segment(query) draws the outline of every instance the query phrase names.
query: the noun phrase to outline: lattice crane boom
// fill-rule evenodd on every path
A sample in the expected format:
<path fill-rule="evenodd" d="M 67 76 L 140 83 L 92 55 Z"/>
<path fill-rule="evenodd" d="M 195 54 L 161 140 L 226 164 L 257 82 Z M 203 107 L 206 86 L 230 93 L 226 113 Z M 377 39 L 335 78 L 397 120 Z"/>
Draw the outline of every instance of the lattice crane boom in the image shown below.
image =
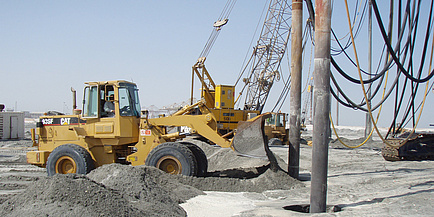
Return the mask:
<path fill-rule="evenodd" d="M 245 78 L 243 80 L 247 86 L 244 107 L 245 110 L 254 110 L 262 112 L 264 106 L 271 88 L 275 80 L 280 80 L 280 74 L 278 70 L 282 59 L 285 53 L 290 36 L 291 24 L 291 5 L 285 0 L 271 0 L 260 36 L 254 49 L 251 60 L 247 65 L 250 65 L 250 74 Z"/>

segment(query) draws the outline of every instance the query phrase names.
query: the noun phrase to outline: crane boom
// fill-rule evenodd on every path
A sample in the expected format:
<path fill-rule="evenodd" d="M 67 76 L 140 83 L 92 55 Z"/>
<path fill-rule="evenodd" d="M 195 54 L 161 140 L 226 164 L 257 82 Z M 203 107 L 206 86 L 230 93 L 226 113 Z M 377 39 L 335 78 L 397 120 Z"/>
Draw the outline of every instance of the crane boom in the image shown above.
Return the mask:
<path fill-rule="evenodd" d="M 280 74 L 278 71 L 282 59 L 285 53 L 290 36 L 291 24 L 291 5 L 285 0 L 271 0 L 260 36 L 254 49 L 251 59 L 247 65 L 251 65 L 250 73 L 247 78 L 243 79 L 247 87 L 244 108 L 246 110 L 253 110 L 262 112 L 263 108 L 268 97 L 269 92 L 272 86 L 274 81 L 280 79 Z"/>

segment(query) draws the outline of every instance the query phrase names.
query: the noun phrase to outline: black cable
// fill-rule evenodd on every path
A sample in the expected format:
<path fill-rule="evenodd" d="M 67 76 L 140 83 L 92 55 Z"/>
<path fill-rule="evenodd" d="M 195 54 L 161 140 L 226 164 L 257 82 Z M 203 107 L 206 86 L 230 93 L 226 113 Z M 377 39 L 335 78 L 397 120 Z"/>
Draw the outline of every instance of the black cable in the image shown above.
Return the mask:
<path fill-rule="evenodd" d="M 419 83 L 416 83 L 416 87 L 414 87 L 414 83 L 411 83 L 412 87 L 411 88 L 412 92 L 410 96 L 411 98 L 407 104 L 405 112 L 402 118 L 400 126 L 396 129 L 395 127 L 396 123 L 397 114 L 399 111 L 404 97 L 404 93 L 405 87 L 407 83 L 407 79 L 404 84 L 405 84 L 399 102 L 399 106 L 397 106 L 397 99 L 395 102 L 395 108 L 394 121 L 391 126 L 389 130 L 387 136 L 393 127 L 393 133 L 400 131 L 401 128 L 405 126 L 404 122 L 406 122 L 411 109 L 412 113 L 412 118 L 407 121 L 407 124 L 411 120 L 413 120 L 413 127 L 415 124 L 415 120 L 414 116 L 415 112 L 414 108 L 414 104 L 417 92 L 419 87 Z M 417 77 L 420 78 L 423 68 L 425 60 L 426 54 L 426 50 L 427 50 L 430 33 L 432 31 L 432 27 L 431 22 L 432 24 L 433 3 L 434 1 L 431 1 L 431 7 L 426 31 L 424 46 L 421 59 L 421 64 L 419 68 Z M 414 34 L 416 37 L 418 20 L 419 18 L 420 4 L 418 4 L 418 8 L 416 14 Z M 413 66 L 412 61 L 409 64 L 409 69 L 411 69 L 411 75 L 413 75 Z M 414 36 L 412 46 L 411 48 L 413 53 L 413 49 L 416 39 Z M 413 9 L 414 12 L 414 6 Z"/>
<path fill-rule="evenodd" d="M 399 101 L 399 105 L 397 108 L 397 99 L 395 102 L 395 109 L 394 122 L 392 123 L 393 133 L 399 131 L 402 127 L 406 126 L 402 124 L 403 123 L 404 123 L 408 117 L 410 113 L 411 110 L 412 112 L 412 118 L 408 120 L 413 120 L 413 124 L 415 124 L 414 113 L 415 115 L 414 106 L 415 98 L 418 91 L 419 83 L 416 83 L 416 87 L 414 87 L 414 83 L 411 83 L 412 87 L 411 88 L 412 92 L 410 96 L 411 97 L 408 103 L 407 104 L 405 112 L 402 118 L 400 127 L 399 125 L 398 128 L 399 129 L 395 129 L 397 114 L 399 112 L 403 98 L 404 98 L 404 93 L 405 87 L 404 87 Z M 432 28 L 431 24 L 432 18 L 432 8 L 433 2 L 432 0 L 431 5 L 429 20 L 427 26 L 425 38 L 424 48 L 422 54 L 421 63 L 417 77 L 420 78 L 423 68 L 426 55 L 426 51 L 430 33 Z M 418 9 L 416 15 L 416 21 L 415 19 L 416 27 L 415 25 L 414 35 L 416 35 L 417 29 L 418 17 L 419 19 L 420 4 L 418 4 Z M 413 71 L 412 62 L 410 62 L 409 65 L 409 69 L 411 69 L 411 73 Z M 416 37 L 414 37 L 412 47 L 414 47 Z M 404 82 L 405 86 L 406 86 L 407 82 Z M 391 130 L 389 130 L 388 134 L 389 134 Z M 413 10 L 414 12 L 414 8 L 413 6 Z M 410 49 L 414 50 L 413 48 Z M 410 74 L 413 75 L 413 73 Z"/>
<path fill-rule="evenodd" d="M 430 86 L 428 91 L 426 95 L 429 96 L 427 95 L 431 92 L 429 90 L 433 88 L 434 84 L 433 82 L 431 85 L 432 86 Z M 416 112 L 421 108 L 423 101 L 421 101 L 416 110 Z M 402 124 L 402 126 L 406 126 L 410 120 L 409 119 L 406 123 Z"/>
<path fill-rule="evenodd" d="M 335 54 L 331 54 L 331 56 L 335 56 L 338 55 L 343 52 L 347 52 L 345 50 L 351 47 L 352 43 L 351 38 L 348 38 L 345 46 L 342 48 L 341 44 L 338 38 L 336 36 L 335 39 L 339 45 L 341 49 L 342 50 L 336 50 L 338 49 L 331 48 L 332 51 L 336 52 Z M 357 38 L 359 34 L 361 31 L 362 24 L 364 19 L 365 19 L 366 13 L 365 11 L 367 7 L 367 2 L 365 2 L 365 5 L 364 5 L 360 20 L 355 31 L 352 31 L 356 34 L 354 34 L 354 38 Z M 358 4 L 359 0 L 355 3 L 356 5 L 356 7 L 354 11 L 353 20 L 355 20 L 357 16 Z M 351 28 L 354 29 L 354 26 Z M 333 28 L 331 31 L 333 32 Z"/>
<path fill-rule="evenodd" d="M 372 3 L 379 27 L 380 27 L 380 31 L 386 44 L 390 54 L 393 59 L 404 75 L 413 82 L 422 83 L 426 82 L 434 76 L 434 70 L 426 77 L 422 79 L 419 79 L 414 77 L 409 74 L 407 70 L 405 70 L 401 63 L 400 64 L 398 57 L 397 59 L 396 54 L 392 48 L 390 43 L 388 42 L 383 23 L 379 13 L 377 5 L 375 0 L 372 0 Z"/>
<path fill-rule="evenodd" d="M 386 135 L 386 139 L 392 130 L 394 135 L 396 131 L 396 121 L 398 117 L 399 111 L 400 110 L 403 98 L 404 91 L 408 81 L 407 78 L 404 82 L 404 88 L 402 88 L 401 98 L 400 96 L 399 98 L 399 92 L 398 87 L 399 83 L 398 82 L 395 96 L 395 100 L 394 115 L 393 120 Z M 402 5 L 400 0 L 398 7 L 399 5 L 399 12 L 398 16 L 399 18 L 398 23 L 400 27 L 401 25 L 401 11 Z M 409 14 L 410 8 L 410 0 L 408 0 L 406 5 L 405 12 L 406 15 Z M 403 53 L 407 54 L 408 48 L 409 47 L 405 47 L 403 52 L 397 54 L 399 55 Z M 402 28 L 398 28 L 398 34 L 403 32 L 405 30 Z M 407 16 L 404 16 L 404 22 L 403 26 L 407 22 Z M 397 75 L 401 75 L 399 67 L 397 68 Z M 397 45 L 399 49 L 400 44 L 397 44 Z M 410 20 L 409 16 L 408 20 Z M 411 25 L 408 26 L 411 27 Z M 406 59 L 405 57 L 404 60 Z"/>
<path fill-rule="evenodd" d="M 333 83 L 341 95 L 347 100 L 348 104 L 347 103 L 341 104 L 347 107 L 349 107 L 355 109 L 359 109 L 366 112 L 368 111 L 367 109 L 362 107 L 362 106 L 366 104 L 366 102 L 359 104 L 354 103 L 342 90 L 337 84 L 337 83 L 332 73 L 331 75 L 332 83 Z M 388 91 L 385 95 L 383 99 L 374 106 L 371 106 L 371 110 L 374 111 L 383 103 L 387 100 L 393 90 L 396 86 L 397 83 L 399 79 L 399 75 L 398 75 Z M 344 102 L 343 101 L 337 98 L 334 98 L 338 101 L 340 102 Z M 334 96 L 337 97 L 336 93 Z"/>
<path fill-rule="evenodd" d="M 357 84 L 361 84 L 360 79 L 357 79 L 353 78 L 344 72 L 334 60 L 333 56 L 332 58 L 331 56 L 331 62 L 334 67 L 343 77 L 352 82 Z M 364 84 L 368 84 L 378 79 L 382 76 L 383 76 L 386 71 L 390 69 L 390 64 L 394 61 L 390 59 L 386 65 L 381 72 L 377 73 L 378 74 L 374 77 L 370 79 L 366 80 L 363 81 Z M 398 45 L 401 43 L 403 35 L 405 28 L 406 22 L 404 22 L 403 25 L 405 27 L 400 27 L 402 30 L 400 35 L 399 36 L 397 41 L 399 42 Z M 404 49 L 408 46 L 409 42 L 409 39 L 407 39 L 407 41 L 405 44 Z M 409 16 L 408 10 L 407 9 L 404 18 L 405 16 L 405 18 Z M 398 47 L 399 48 L 397 45 L 396 51 Z M 384 27 L 383 30 L 384 32 Z"/>
<path fill-rule="evenodd" d="M 408 103 L 405 112 L 401 121 L 401 123 L 404 123 L 410 113 L 410 110 L 412 110 L 412 114 L 413 126 L 415 125 L 414 112 L 414 103 L 416 95 L 417 92 L 419 87 L 419 82 L 418 84 L 417 82 L 415 87 L 413 87 L 414 83 L 412 83 L 412 91 L 411 98 Z M 428 22 L 427 27 L 425 38 L 424 46 L 421 59 L 421 65 L 419 66 L 418 77 L 419 78 L 420 78 L 424 63 L 426 54 L 426 52 L 428 45 L 428 41 L 430 33 L 431 26 L 432 8 L 433 0 L 431 3 L 431 7 L 430 14 Z M 420 8 L 420 4 L 418 4 L 418 10 L 415 23 L 418 23 L 419 14 Z M 413 46 L 414 44 L 416 39 L 417 25 L 415 31 L 415 36 L 413 40 Z"/>

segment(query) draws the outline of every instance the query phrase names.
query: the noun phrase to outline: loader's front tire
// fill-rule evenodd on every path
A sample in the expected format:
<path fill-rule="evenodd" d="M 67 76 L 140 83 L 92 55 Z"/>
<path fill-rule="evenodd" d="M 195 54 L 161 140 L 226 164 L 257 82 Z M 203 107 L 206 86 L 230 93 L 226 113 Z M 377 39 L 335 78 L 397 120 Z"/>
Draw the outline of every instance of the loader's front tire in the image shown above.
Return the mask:
<path fill-rule="evenodd" d="M 202 177 L 206 176 L 208 167 L 208 162 L 207 157 L 202 149 L 198 146 L 192 143 L 188 142 L 181 142 L 181 143 L 186 145 L 192 152 L 194 155 L 196 159 L 197 165 L 197 172 L 196 176 L 201 177 Z"/>
<path fill-rule="evenodd" d="M 74 144 L 67 144 L 56 147 L 53 151 L 49 156 L 47 160 L 47 164 L 46 168 L 47 170 L 48 176 L 52 176 L 56 174 L 67 174 L 71 173 L 86 174 L 90 172 L 94 167 L 94 163 L 92 158 L 88 151 L 82 147 Z"/>
<path fill-rule="evenodd" d="M 159 169 L 171 174 L 180 174 L 188 176 L 195 176 L 197 173 L 197 162 L 195 157 L 193 153 L 186 145 L 178 143 L 167 142 L 159 145 L 150 152 L 145 162 L 145 165 L 157 167 Z"/>

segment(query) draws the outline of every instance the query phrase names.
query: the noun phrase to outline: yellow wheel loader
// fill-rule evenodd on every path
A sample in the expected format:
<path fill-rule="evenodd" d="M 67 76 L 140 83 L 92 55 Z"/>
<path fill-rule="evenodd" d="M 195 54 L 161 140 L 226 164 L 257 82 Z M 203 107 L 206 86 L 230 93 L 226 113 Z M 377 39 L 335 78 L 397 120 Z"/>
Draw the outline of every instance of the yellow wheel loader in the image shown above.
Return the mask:
<path fill-rule="evenodd" d="M 38 151 L 31 151 L 27 153 L 27 162 L 41 167 L 46 167 L 48 175 L 72 173 L 86 174 L 95 168 L 105 164 L 115 163 L 128 164 L 133 166 L 142 165 L 154 166 L 168 173 L 195 176 L 204 176 L 207 171 L 207 159 L 203 151 L 197 146 L 182 139 L 186 136 L 177 132 L 168 134 L 168 128 L 185 126 L 191 128 L 191 133 L 206 139 L 211 144 L 215 144 L 225 148 L 231 148 L 241 154 L 251 156 L 266 156 L 268 148 L 263 128 L 265 120 L 270 114 L 260 115 L 248 121 L 241 123 L 242 127 L 236 130 L 232 139 L 227 138 L 218 133 L 216 117 L 208 110 L 203 101 L 187 106 L 170 116 L 150 119 L 145 111 L 141 112 L 138 91 L 136 84 L 127 81 L 117 80 L 115 81 L 93 82 L 87 82 L 84 89 L 83 106 L 82 110 L 75 109 L 72 115 L 48 115 L 40 117 L 36 127 L 32 132 L 33 145 L 38 147 Z M 198 110 L 203 111 L 202 114 L 196 115 Z"/>
<path fill-rule="evenodd" d="M 265 120 L 265 124 L 264 128 L 265 134 L 269 139 L 268 144 L 270 146 L 278 146 L 287 145 L 289 133 L 289 129 L 286 128 L 287 113 L 282 113 L 278 112 L 280 113 L 271 113 L 271 117 L 270 117 Z"/>

